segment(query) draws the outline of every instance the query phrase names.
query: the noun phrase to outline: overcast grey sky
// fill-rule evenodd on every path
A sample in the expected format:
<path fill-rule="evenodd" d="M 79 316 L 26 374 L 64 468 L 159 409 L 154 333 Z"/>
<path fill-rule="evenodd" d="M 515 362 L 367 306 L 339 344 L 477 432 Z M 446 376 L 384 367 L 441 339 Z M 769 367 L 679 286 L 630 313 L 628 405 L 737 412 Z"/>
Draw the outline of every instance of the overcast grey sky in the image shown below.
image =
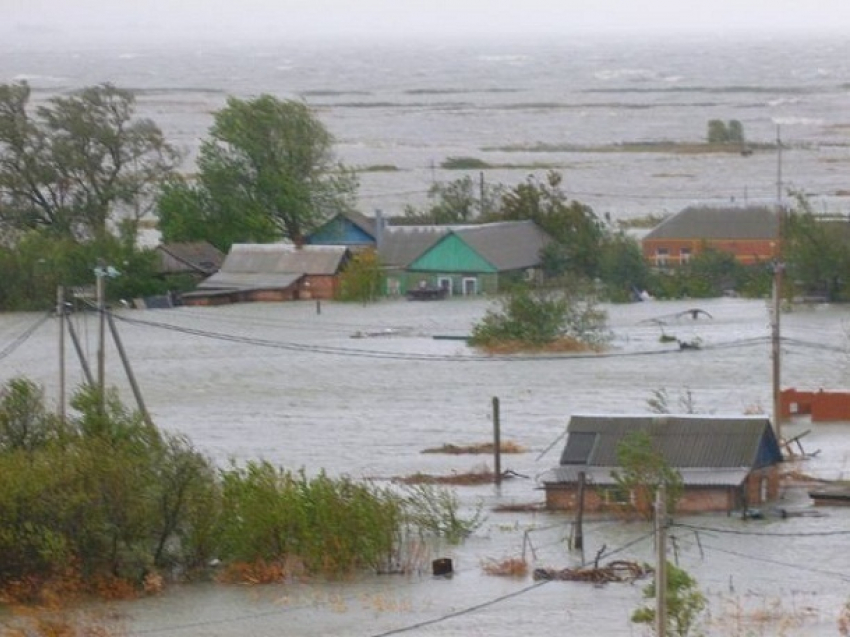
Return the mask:
<path fill-rule="evenodd" d="M 850 0 L 0 0 L 4 32 L 31 33 L 45 27 L 66 32 L 89 33 L 96 31 L 133 34 L 155 31 L 162 34 L 190 33 L 197 36 L 242 35 L 250 34 L 283 36 L 290 35 L 382 34 L 401 36 L 432 34 L 459 35 L 471 34 L 550 33 L 645 31 L 683 32 L 690 31 L 726 32 L 741 31 L 831 30 L 850 34 Z"/>

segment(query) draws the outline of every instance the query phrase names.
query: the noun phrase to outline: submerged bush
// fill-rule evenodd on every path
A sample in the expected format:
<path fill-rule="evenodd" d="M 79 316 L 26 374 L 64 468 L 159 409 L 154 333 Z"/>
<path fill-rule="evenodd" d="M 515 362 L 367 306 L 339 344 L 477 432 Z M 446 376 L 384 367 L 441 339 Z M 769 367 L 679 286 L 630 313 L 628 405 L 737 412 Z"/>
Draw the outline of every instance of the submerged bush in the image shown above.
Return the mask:
<path fill-rule="evenodd" d="M 601 348 L 608 339 L 605 312 L 598 307 L 592 295 L 567 289 L 534 289 L 520 287 L 502 297 L 497 308 L 488 310 L 482 320 L 473 326 L 470 344 L 490 349 L 540 349 L 544 348 L 580 350 Z"/>

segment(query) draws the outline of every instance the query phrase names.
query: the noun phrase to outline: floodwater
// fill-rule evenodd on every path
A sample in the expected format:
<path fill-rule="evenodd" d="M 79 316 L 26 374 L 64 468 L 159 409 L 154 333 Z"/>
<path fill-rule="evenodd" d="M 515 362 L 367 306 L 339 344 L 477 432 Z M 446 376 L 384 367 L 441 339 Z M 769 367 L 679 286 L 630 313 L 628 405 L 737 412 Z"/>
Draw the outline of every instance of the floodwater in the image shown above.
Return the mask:
<path fill-rule="evenodd" d="M 461 546 L 435 545 L 425 557 L 420 573 L 402 576 L 361 576 L 349 581 L 309 581 L 262 587 L 203 585 L 174 586 L 161 596 L 108 606 L 128 635 L 343 635 L 361 637 L 393 634 L 514 636 L 558 632 L 609 637 L 645 634 L 628 619 L 641 600 L 641 584 L 538 583 L 531 579 L 488 576 L 481 567 L 486 561 L 525 556 L 533 567 L 567 567 L 596 558 L 653 561 L 651 525 L 597 520 L 586 525 L 584 556 L 568 547 L 572 518 L 564 513 L 494 513 L 495 504 L 525 504 L 543 501 L 536 478 L 557 463 L 567 420 L 575 413 L 648 413 L 647 400 L 663 388 L 674 411 L 688 395 L 698 413 L 771 412 L 770 315 L 767 301 L 726 299 L 607 306 L 613 341 L 605 356 L 486 357 L 458 341 L 432 337 L 465 335 L 490 305 L 486 299 L 427 302 L 388 301 L 366 306 L 312 301 L 165 310 L 119 310 L 118 329 L 148 407 L 159 427 L 184 434 L 218 463 L 263 458 L 290 469 L 383 480 L 419 472 L 444 475 L 493 465 L 492 457 L 421 454 L 428 447 L 486 442 L 492 438 L 491 399 L 500 398 L 502 438 L 524 446 L 526 453 L 502 456 L 502 467 L 520 476 L 497 486 L 455 488 L 466 512 L 482 506 L 487 518 L 481 528 Z M 738 516 L 713 515 L 677 518 L 669 555 L 694 575 L 711 602 L 704 629 L 708 635 L 836 635 L 838 612 L 848 600 L 850 509 L 813 507 L 803 488 L 788 488 L 777 505 L 803 515 L 744 521 Z M 802 389 L 847 387 L 847 309 L 806 305 L 782 313 L 782 385 Z M 810 429 L 802 444 L 812 457 L 792 462 L 795 469 L 828 480 L 848 477 L 848 425 L 793 422 L 782 428 L 786 437 Z M 3 358 L 1 381 L 23 374 L 43 384 L 52 402 L 58 394 L 58 331 L 54 318 Z M 13 343 L 38 315 L 0 315 L 0 344 Z M 112 344 L 107 347 L 107 382 L 117 386 L 127 404 L 134 400 Z M 96 318 L 79 313 L 73 317 L 89 359 L 96 360 Z M 456 571 L 450 579 L 432 577 L 430 559 L 451 557 Z M 703 349 L 684 351 L 658 340 L 662 332 L 684 340 L 700 339 Z M 69 386 L 83 381 L 69 346 L 67 356 Z M 697 306 L 712 317 L 676 316 Z"/>

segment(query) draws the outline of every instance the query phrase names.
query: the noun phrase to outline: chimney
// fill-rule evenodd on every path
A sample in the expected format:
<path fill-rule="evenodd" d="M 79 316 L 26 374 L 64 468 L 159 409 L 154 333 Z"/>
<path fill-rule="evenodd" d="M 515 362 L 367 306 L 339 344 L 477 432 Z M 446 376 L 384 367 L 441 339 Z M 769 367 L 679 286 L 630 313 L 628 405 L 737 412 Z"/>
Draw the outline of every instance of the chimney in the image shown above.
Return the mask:
<path fill-rule="evenodd" d="M 375 235 L 376 249 L 379 251 L 383 242 L 384 232 L 386 226 L 386 222 L 381 209 L 375 209 Z"/>

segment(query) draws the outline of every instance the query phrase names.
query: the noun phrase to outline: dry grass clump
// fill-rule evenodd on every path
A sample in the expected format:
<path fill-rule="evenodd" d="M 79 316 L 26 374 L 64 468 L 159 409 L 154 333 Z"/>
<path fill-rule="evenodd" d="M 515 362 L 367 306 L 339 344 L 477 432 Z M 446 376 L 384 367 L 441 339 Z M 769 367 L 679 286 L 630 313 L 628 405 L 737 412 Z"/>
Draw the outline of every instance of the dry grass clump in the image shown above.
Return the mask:
<path fill-rule="evenodd" d="M 501 504 L 494 507 L 493 511 L 497 512 L 520 513 L 532 513 L 546 510 L 546 505 L 542 502 L 537 502 L 535 503 L 523 503 Z"/>
<path fill-rule="evenodd" d="M 565 353 L 587 353 L 591 352 L 598 353 L 605 349 L 601 346 L 587 343 L 574 338 L 564 337 L 545 344 L 533 346 L 526 342 L 518 341 L 502 341 L 485 345 L 475 345 L 490 355 L 501 355 L 525 353 L 530 354 Z"/>
<path fill-rule="evenodd" d="M 418 472 L 408 476 L 395 478 L 392 481 L 408 485 L 444 485 L 467 486 L 493 483 L 496 475 L 489 469 L 482 470 L 464 473 L 456 473 L 444 476 L 431 475 Z"/>
<path fill-rule="evenodd" d="M 511 577 L 524 577 L 528 574 L 529 568 L 528 564 L 524 558 L 508 558 L 500 561 L 494 560 L 489 560 L 483 563 L 482 567 L 485 573 L 489 575 Z"/>
<path fill-rule="evenodd" d="M 458 445 L 447 443 L 439 447 L 425 449 L 421 453 L 438 453 L 455 455 L 468 454 L 490 454 L 494 453 L 494 444 L 491 442 L 466 445 Z M 517 443 L 510 441 L 502 441 L 500 444 L 500 453 L 507 454 L 514 454 L 525 453 L 527 450 Z"/>

